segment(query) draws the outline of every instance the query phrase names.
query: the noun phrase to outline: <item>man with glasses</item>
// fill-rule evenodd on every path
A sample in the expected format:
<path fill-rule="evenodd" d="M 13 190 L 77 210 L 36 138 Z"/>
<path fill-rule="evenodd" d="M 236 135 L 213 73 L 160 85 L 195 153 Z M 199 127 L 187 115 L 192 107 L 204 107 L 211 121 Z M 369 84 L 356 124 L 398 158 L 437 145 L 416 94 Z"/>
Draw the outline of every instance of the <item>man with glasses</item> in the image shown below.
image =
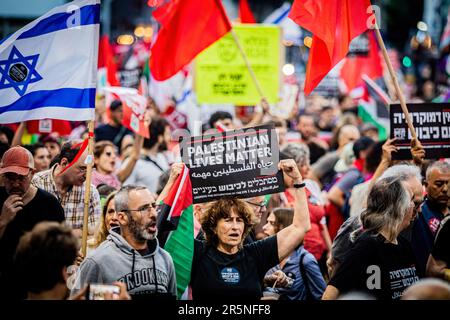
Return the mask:
<path fill-rule="evenodd" d="M 135 298 L 156 294 L 171 297 L 176 297 L 176 282 L 174 265 L 171 256 L 163 249 L 159 245 L 157 238 L 157 218 L 155 198 L 147 188 L 139 186 L 127 185 L 119 190 L 115 197 L 115 204 L 118 217 L 119 227 L 112 228 L 106 240 L 89 256 L 81 264 L 74 290 L 78 290 L 88 283 L 101 283 L 110 284 L 116 281 L 120 281 L 126 284 L 128 292 Z"/>
<path fill-rule="evenodd" d="M 425 274 L 428 258 L 432 250 L 438 228 L 441 222 L 449 212 L 447 205 L 449 198 L 447 191 L 450 180 L 450 163 L 446 162 L 436 161 L 427 167 L 424 185 L 426 190 L 426 199 L 423 203 L 419 202 L 415 202 L 416 207 L 421 206 L 418 216 L 412 228 L 412 232 L 411 243 L 418 261 L 418 269 L 421 274 Z"/>
<path fill-rule="evenodd" d="M 31 230 L 38 223 L 44 221 L 55 221 L 60 222 L 64 221 L 64 212 L 62 207 L 54 196 L 47 192 L 32 185 L 31 182 L 35 170 L 33 156 L 29 151 L 22 147 L 16 146 L 8 150 L 3 157 L 0 172 L 3 178 L 4 187 L 0 187 L 0 203 L 2 204 L 0 218 L 0 251 L 2 255 L 0 262 L 0 287 L 14 287 L 10 275 L 13 257 L 20 238 L 24 233 Z M 0 290 L 5 293 L 9 290 Z"/>
<path fill-rule="evenodd" d="M 254 212 L 255 216 L 255 224 L 251 231 L 245 240 L 243 244 L 251 243 L 264 237 L 262 230 L 263 225 L 264 225 L 267 218 L 267 202 L 265 196 L 259 196 L 251 198 L 244 200 L 250 205 Z"/>
<path fill-rule="evenodd" d="M 56 163 L 48 170 L 37 173 L 32 180 L 32 184 L 37 187 L 43 189 L 52 194 L 57 198 L 64 209 L 66 221 L 66 224 L 74 230 L 75 235 L 81 238 L 82 234 L 84 209 L 84 201 L 86 173 L 87 167 L 85 162 L 87 155 L 87 150 L 75 161 L 77 155 L 81 147 L 78 141 L 69 141 L 64 144 L 59 155 L 56 158 Z M 88 221 L 88 226 L 89 234 L 93 235 L 95 227 L 99 220 L 101 214 L 100 197 L 98 192 L 94 185 L 91 184 Z"/>

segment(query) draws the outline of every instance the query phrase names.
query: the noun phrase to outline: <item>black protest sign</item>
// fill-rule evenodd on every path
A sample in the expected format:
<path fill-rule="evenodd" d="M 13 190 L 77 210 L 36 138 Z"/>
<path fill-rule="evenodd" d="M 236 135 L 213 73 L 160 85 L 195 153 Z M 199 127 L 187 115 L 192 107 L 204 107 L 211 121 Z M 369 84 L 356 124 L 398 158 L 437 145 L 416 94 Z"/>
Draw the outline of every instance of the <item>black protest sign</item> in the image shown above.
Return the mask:
<path fill-rule="evenodd" d="M 140 76 L 141 72 L 139 68 L 134 68 L 136 69 L 126 70 L 126 69 L 118 71 L 119 75 L 120 83 L 122 87 L 137 88 L 138 88 L 140 80 Z"/>
<path fill-rule="evenodd" d="M 348 51 L 347 57 L 364 56 L 368 56 L 369 52 L 369 46 L 370 46 L 368 34 L 364 33 L 359 36 L 353 39 L 350 44 L 349 49 L 349 53 Z"/>
<path fill-rule="evenodd" d="M 279 154 L 277 137 L 273 126 L 265 125 L 256 127 L 211 134 L 197 137 L 187 137 L 181 140 L 181 153 L 183 161 L 189 168 L 193 191 L 193 203 L 199 203 L 211 201 L 225 197 L 247 198 L 267 194 L 282 192 L 284 188 L 283 173 L 278 170 Z"/>
<path fill-rule="evenodd" d="M 408 104 L 407 106 L 418 138 L 425 150 L 426 155 L 426 159 L 433 159 L 446 158 L 450 157 L 450 104 L 438 103 L 430 103 L 426 104 Z M 390 105 L 390 114 L 391 138 L 397 138 L 395 145 L 399 147 L 399 151 L 393 153 L 393 160 L 404 160 L 412 158 L 410 144 L 412 136 L 406 122 L 405 116 L 399 104 Z"/>

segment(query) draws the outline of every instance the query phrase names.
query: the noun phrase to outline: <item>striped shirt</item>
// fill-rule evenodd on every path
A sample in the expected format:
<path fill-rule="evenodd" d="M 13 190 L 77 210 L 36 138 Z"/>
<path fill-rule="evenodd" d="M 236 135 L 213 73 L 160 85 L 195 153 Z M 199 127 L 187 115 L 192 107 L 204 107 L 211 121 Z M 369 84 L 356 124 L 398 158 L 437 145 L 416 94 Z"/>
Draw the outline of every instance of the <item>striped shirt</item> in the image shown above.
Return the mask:
<path fill-rule="evenodd" d="M 85 185 L 81 186 L 72 186 L 62 198 L 58 191 L 54 180 L 53 173 L 57 165 L 57 164 L 48 170 L 36 173 L 32 181 L 33 185 L 46 191 L 54 195 L 58 200 L 64 209 L 66 224 L 73 229 L 82 229 L 83 225 L 84 203 Z M 89 208 L 88 224 L 89 233 L 93 233 L 93 231 L 100 218 L 101 214 L 100 196 L 95 186 L 91 184 Z"/>

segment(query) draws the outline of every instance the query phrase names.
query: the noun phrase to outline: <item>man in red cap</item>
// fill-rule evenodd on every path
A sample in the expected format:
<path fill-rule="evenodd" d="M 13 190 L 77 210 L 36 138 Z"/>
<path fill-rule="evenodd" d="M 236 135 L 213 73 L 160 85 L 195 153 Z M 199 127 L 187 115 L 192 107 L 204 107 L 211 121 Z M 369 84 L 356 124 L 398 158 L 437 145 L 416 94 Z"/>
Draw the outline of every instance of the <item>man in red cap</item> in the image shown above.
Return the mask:
<path fill-rule="evenodd" d="M 38 223 L 44 221 L 53 221 L 62 222 L 65 220 L 64 211 L 57 199 L 49 193 L 32 185 L 31 181 L 35 172 L 33 156 L 29 151 L 19 145 L 10 149 L 3 155 L 0 173 L 3 177 L 4 187 L 0 187 L 0 204 L 2 204 L 0 216 L 0 250 L 2 257 L 0 260 L 0 287 L 9 286 L 4 280 L 13 281 L 10 276 L 13 257 L 20 238 L 24 233 L 31 230 Z"/>

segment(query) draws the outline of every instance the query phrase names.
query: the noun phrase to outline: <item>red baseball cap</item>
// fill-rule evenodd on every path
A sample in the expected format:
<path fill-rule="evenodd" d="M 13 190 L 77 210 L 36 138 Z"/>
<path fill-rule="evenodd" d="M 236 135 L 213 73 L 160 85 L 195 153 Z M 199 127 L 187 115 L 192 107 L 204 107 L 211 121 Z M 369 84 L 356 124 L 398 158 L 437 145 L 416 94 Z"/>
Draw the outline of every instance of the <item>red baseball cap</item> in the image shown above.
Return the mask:
<path fill-rule="evenodd" d="M 0 174 L 9 173 L 15 173 L 19 175 L 28 175 L 29 171 L 34 169 L 34 161 L 33 156 L 30 151 L 20 146 L 15 146 L 6 151 L 3 156 L 0 170 Z"/>

